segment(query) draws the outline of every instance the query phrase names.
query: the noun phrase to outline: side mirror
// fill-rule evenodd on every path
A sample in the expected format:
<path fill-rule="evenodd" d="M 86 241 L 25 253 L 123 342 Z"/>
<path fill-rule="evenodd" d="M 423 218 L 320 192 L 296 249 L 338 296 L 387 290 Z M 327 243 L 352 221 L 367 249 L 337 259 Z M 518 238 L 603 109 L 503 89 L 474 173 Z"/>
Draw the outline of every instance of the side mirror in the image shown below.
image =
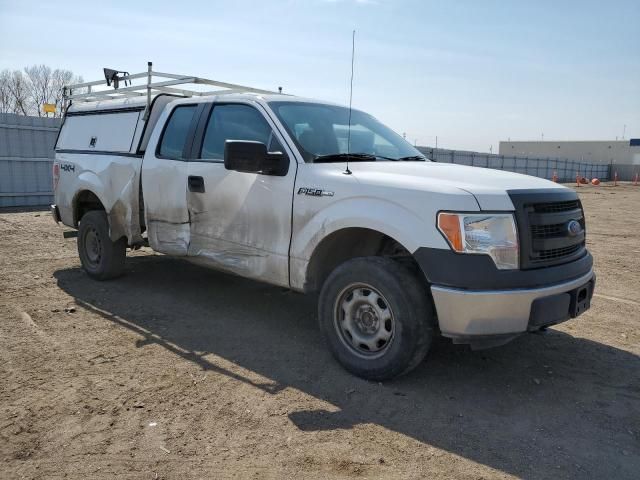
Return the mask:
<path fill-rule="evenodd" d="M 226 140 L 225 144 L 224 157 L 224 162 L 226 170 L 231 170 L 248 173 L 255 173 L 278 176 L 285 176 L 288 171 L 289 161 L 287 155 L 281 152 L 268 152 L 265 144 L 260 142 L 252 141 Z"/>

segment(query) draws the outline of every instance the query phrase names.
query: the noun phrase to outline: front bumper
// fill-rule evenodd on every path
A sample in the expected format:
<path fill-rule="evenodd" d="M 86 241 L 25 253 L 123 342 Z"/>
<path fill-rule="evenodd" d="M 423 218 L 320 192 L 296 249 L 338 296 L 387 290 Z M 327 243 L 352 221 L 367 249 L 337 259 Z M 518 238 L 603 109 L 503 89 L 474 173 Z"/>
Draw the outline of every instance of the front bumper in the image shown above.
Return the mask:
<path fill-rule="evenodd" d="M 453 339 L 457 343 L 470 343 L 474 346 L 492 346 L 505 343 L 519 334 L 562 322 L 580 314 L 589 307 L 595 284 L 595 274 L 591 268 L 588 273 L 574 279 L 544 287 L 497 290 L 467 290 L 435 285 L 430 286 L 442 334 Z"/>

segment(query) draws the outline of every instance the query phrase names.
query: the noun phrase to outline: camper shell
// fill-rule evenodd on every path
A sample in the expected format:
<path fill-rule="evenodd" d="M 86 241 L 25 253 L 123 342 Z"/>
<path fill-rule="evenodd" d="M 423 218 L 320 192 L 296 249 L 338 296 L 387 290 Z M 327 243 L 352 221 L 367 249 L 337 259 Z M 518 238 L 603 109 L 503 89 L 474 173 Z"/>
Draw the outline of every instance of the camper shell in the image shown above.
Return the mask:
<path fill-rule="evenodd" d="M 144 98 L 127 98 L 115 100 L 105 100 L 94 102 L 73 103 L 67 110 L 64 119 L 55 147 L 58 152 L 71 151 L 77 152 L 82 151 L 95 154 L 100 153 L 111 154 L 115 153 L 140 155 L 144 153 L 151 134 L 165 106 L 180 96 L 168 94 L 159 94 L 154 96 L 149 106 Z M 145 115 L 148 108 L 149 116 Z"/>

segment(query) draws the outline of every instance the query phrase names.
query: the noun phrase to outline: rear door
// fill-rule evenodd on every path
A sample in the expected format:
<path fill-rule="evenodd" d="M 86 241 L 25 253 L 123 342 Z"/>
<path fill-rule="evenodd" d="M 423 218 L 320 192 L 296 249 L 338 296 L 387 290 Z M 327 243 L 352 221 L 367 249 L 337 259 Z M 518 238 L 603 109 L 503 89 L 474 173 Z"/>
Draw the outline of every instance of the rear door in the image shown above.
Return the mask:
<path fill-rule="evenodd" d="M 259 103 L 247 101 L 243 102 L 223 102 L 210 104 L 202 114 L 189 167 L 188 207 L 191 219 L 191 239 L 188 254 L 208 264 L 247 277 L 285 286 L 289 286 L 289 264 L 288 253 L 291 235 L 291 222 L 292 200 L 296 167 L 295 157 L 287 147 L 275 125 Z M 275 176 L 226 170 L 224 164 L 224 145 L 226 140 L 246 140 L 264 142 L 270 151 L 281 151 L 289 156 L 289 168 L 286 176 Z"/>
<path fill-rule="evenodd" d="M 187 205 L 188 158 L 199 116 L 205 105 L 180 103 L 168 109 L 159 120 L 156 128 L 149 141 L 151 148 L 146 150 L 142 170 L 142 183 L 144 199 L 145 219 L 150 246 L 156 251 L 172 255 L 187 256 L 190 239 L 190 220 Z"/>

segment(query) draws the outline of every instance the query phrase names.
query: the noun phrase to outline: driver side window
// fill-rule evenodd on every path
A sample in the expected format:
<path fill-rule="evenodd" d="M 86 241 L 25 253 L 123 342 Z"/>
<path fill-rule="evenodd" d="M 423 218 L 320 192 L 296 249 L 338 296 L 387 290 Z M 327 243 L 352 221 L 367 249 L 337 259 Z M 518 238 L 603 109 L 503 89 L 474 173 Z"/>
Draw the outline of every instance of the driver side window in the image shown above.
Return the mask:
<path fill-rule="evenodd" d="M 271 128 L 261 113 L 251 106 L 242 104 L 223 104 L 215 105 L 210 115 L 205 132 L 200 157 L 201 159 L 222 162 L 224 158 L 224 149 L 226 140 L 234 140 L 255 141 L 264 143 L 269 151 L 283 151 L 280 144 L 274 135 Z"/>

